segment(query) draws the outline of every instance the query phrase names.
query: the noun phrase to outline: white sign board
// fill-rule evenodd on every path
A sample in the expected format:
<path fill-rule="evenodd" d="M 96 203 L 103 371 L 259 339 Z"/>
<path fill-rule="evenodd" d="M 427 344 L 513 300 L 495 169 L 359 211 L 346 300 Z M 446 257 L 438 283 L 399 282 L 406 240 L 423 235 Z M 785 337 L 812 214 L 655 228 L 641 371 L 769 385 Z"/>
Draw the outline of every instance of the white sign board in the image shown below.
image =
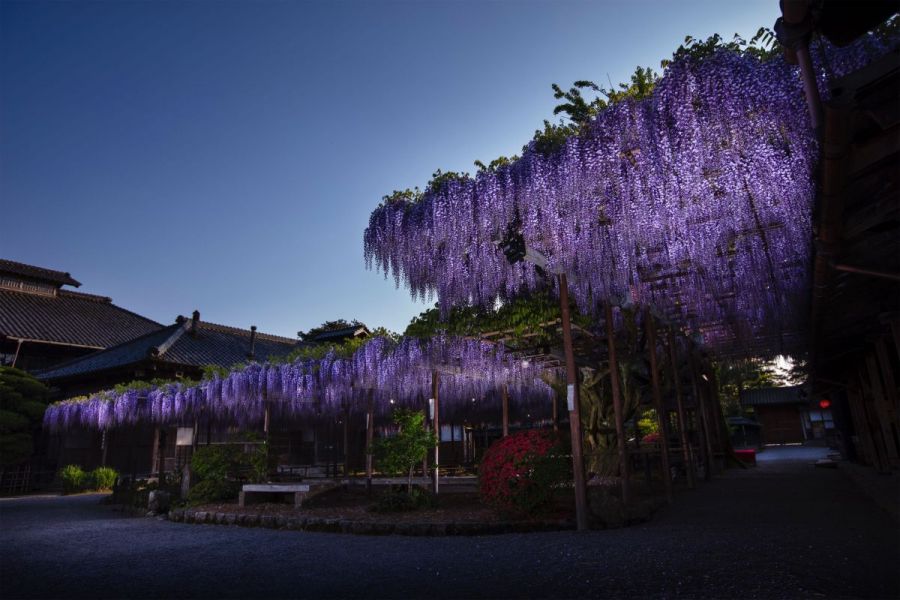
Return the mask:
<path fill-rule="evenodd" d="M 575 409 L 575 384 L 567 384 L 567 403 L 568 411 L 571 412 Z"/>

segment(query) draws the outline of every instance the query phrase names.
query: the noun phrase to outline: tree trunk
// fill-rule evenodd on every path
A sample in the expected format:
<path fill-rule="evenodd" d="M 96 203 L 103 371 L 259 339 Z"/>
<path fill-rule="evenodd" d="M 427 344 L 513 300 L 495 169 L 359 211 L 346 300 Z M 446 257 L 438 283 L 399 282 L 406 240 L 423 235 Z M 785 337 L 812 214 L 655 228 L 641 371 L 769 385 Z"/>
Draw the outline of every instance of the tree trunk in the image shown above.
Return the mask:
<path fill-rule="evenodd" d="M 407 492 L 410 497 L 412 494 L 412 481 L 414 469 L 414 465 L 411 465 L 408 472 L 408 477 Z"/>

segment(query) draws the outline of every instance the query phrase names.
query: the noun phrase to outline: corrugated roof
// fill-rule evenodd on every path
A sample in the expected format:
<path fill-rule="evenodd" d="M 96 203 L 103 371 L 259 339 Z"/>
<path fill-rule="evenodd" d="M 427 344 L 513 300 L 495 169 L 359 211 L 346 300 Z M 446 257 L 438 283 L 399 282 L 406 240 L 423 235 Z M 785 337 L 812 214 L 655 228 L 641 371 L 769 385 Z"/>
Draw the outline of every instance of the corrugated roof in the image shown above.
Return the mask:
<path fill-rule="evenodd" d="M 740 403 L 744 406 L 779 405 L 790 404 L 807 404 L 807 394 L 802 386 L 789 386 L 787 387 L 773 387 L 745 390 L 741 392 Z"/>
<path fill-rule="evenodd" d="M 130 365 L 146 360 L 156 360 L 171 364 L 200 367 L 211 364 L 226 367 L 247 361 L 250 348 L 250 331 L 199 321 L 196 335 L 190 332 L 191 320 L 183 320 L 158 331 L 105 350 L 72 360 L 47 370 L 36 373 L 39 378 L 45 380 L 58 380 Z M 259 360 L 264 360 L 271 356 L 286 356 L 298 345 L 297 340 L 269 334 L 256 333 L 254 356 Z"/>
<path fill-rule="evenodd" d="M 55 296 L 0 289 L 0 335 L 12 338 L 97 348 L 106 348 L 161 329 L 160 324 L 114 305 L 109 298 L 60 289 Z"/>
<path fill-rule="evenodd" d="M 7 274 L 60 285 L 70 285 L 78 288 L 81 284 L 68 273 L 4 259 L 0 259 L 0 274 Z"/>

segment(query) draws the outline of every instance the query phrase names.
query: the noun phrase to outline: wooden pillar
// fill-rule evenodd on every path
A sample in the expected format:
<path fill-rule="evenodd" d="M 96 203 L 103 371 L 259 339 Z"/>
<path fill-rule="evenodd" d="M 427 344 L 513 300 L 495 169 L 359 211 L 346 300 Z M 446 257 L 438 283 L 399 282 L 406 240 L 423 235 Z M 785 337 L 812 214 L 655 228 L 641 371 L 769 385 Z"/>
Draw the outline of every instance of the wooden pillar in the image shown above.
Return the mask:
<path fill-rule="evenodd" d="M 687 422 L 681 390 L 680 377 L 678 370 L 677 355 L 673 331 L 669 328 L 668 335 L 668 342 L 672 374 L 675 391 L 678 423 L 684 463 L 687 475 L 688 485 L 692 490 L 695 486 L 695 469 L 692 450 L 688 436 L 687 426 Z"/>
<path fill-rule="evenodd" d="M 366 489 L 368 494 L 371 494 L 373 474 L 373 449 L 374 427 L 374 389 L 368 389 L 367 408 L 366 433 Z"/>
<path fill-rule="evenodd" d="M 881 432 L 887 459 L 891 465 L 900 464 L 900 458 L 890 426 L 893 412 L 888 404 L 877 362 L 874 354 L 868 354 L 865 358 L 866 368 L 869 378 L 872 401 L 879 428 Z"/>
<path fill-rule="evenodd" d="M 318 466 L 319 460 L 319 423 L 314 423 L 312 428 L 313 438 L 313 465 Z"/>
<path fill-rule="evenodd" d="M 192 452 L 191 451 L 192 458 L 196 450 L 198 445 L 199 427 L 199 417 L 195 417 L 193 422 L 192 435 L 191 446 Z"/>
<path fill-rule="evenodd" d="M 878 416 L 876 409 L 872 400 L 872 391 L 865 367 L 858 372 L 861 392 L 861 406 L 866 418 L 868 435 L 869 434 L 873 443 L 874 457 L 874 465 L 879 472 L 886 473 L 890 470 L 888 455 L 883 438 Z"/>
<path fill-rule="evenodd" d="M 893 413 L 893 419 L 895 423 L 900 419 L 900 397 L 894 372 L 891 365 L 886 343 L 884 339 L 877 339 L 875 346 L 877 361 L 882 377 L 885 391 L 889 406 Z"/>
<path fill-rule="evenodd" d="M 160 484 L 161 485 L 163 481 L 165 465 L 165 453 L 166 431 L 164 427 L 157 427 L 157 462 L 156 469 Z"/>
<path fill-rule="evenodd" d="M 101 446 L 101 467 L 107 467 L 108 443 L 108 431 L 105 427 L 102 431 Z"/>
<path fill-rule="evenodd" d="M 555 390 L 553 390 L 552 397 L 552 429 L 555 433 L 559 431 L 558 404 L 558 395 Z"/>
<path fill-rule="evenodd" d="M 502 433 L 503 437 L 507 437 L 509 434 L 509 407 L 508 386 L 504 384 L 501 388 L 502 410 Z"/>
<path fill-rule="evenodd" d="M 706 369 L 710 374 L 710 379 L 708 383 L 709 396 L 712 407 L 721 450 L 723 457 L 731 456 L 734 453 L 726 420 L 722 412 L 718 380 L 714 369 L 711 363 L 707 362 Z"/>
<path fill-rule="evenodd" d="M 343 448 L 344 470 L 344 476 L 349 478 L 350 472 L 350 463 L 349 440 L 349 427 L 350 413 L 349 404 L 345 404 L 344 408 L 343 429 Z"/>
<path fill-rule="evenodd" d="M 582 433 L 580 417 L 580 398 L 578 386 L 578 377 L 575 363 L 571 328 L 567 279 L 565 274 L 559 274 L 559 286 L 563 342 L 567 373 L 567 406 L 569 413 L 576 511 L 576 525 L 578 531 L 587 531 L 589 527 L 587 496 L 584 466 Z"/>
<path fill-rule="evenodd" d="M 692 351 L 689 354 L 689 368 L 692 388 L 695 404 L 695 410 L 699 423 L 699 432 L 702 439 L 700 440 L 701 450 L 706 466 L 704 473 L 704 480 L 709 481 L 711 478 L 713 456 L 708 419 L 705 400 L 698 384 L 698 378 L 695 358 Z"/>
<path fill-rule="evenodd" d="M 857 440 L 856 449 L 862 463 L 872 465 L 878 467 L 878 459 L 870 433 L 867 418 L 863 404 L 861 389 L 856 384 L 852 384 L 847 387 L 846 393 Z"/>
<path fill-rule="evenodd" d="M 136 456 L 137 440 L 140 429 L 139 427 L 135 425 L 132 432 L 129 448 L 129 466 L 131 473 L 131 483 L 133 487 L 136 480 L 137 463 Z M 62 446 L 62 438 L 60 441 L 60 446 Z"/>
<path fill-rule="evenodd" d="M 156 427 L 154 430 L 153 444 L 151 452 L 152 452 L 151 465 L 151 474 L 160 472 L 158 468 L 159 462 L 159 448 L 160 428 Z"/>
<path fill-rule="evenodd" d="M 441 435 L 440 426 L 439 395 L 439 373 L 433 370 L 432 375 L 433 417 L 433 426 L 436 437 L 436 443 L 434 449 L 433 492 L 437 495 L 439 492 L 439 461 L 440 439 Z"/>
<path fill-rule="evenodd" d="M 900 319 L 894 319 L 890 321 L 891 331 L 895 349 L 897 353 L 898 362 L 900 359 Z"/>
<path fill-rule="evenodd" d="M 652 316 L 648 310 L 645 310 L 645 323 L 647 336 L 653 399 L 653 404 L 656 412 L 659 432 L 661 456 L 661 470 L 667 502 L 671 503 L 673 498 L 669 454 L 669 442 L 667 413 L 663 404 L 658 369 L 656 347 L 656 327 Z"/>
<path fill-rule="evenodd" d="M 624 505 L 628 506 L 631 502 L 630 475 L 630 467 L 626 444 L 626 435 L 624 427 L 624 410 L 620 384 L 615 342 L 612 306 L 606 302 L 605 309 L 606 332 L 608 347 L 608 354 L 612 396 L 617 437 L 617 446 L 622 487 L 622 497 Z"/>

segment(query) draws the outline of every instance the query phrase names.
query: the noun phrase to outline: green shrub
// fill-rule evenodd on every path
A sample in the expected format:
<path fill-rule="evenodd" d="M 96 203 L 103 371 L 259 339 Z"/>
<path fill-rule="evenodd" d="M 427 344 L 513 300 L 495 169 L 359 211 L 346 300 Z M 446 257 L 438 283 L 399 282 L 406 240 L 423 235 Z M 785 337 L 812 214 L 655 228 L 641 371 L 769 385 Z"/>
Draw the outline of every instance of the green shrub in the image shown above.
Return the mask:
<path fill-rule="evenodd" d="M 108 467 L 98 467 L 89 474 L 88 478 L 90 487 L 96 490 L 111 490 L 115 484 L 118 474 L 115 469 Z"/>
<path fill-rule="evenodd" d="M 86 483 L 87 475 L 80 466 L 70 464 L 61 469 L 58 474 L 63 486 L 63 490 L 65 494 L 77 493 L 83 489 Z"/>
<path fill-rule="evenodd" d="M 225 480 L 228 476 L 232 475 L 238 460 L 239 449 L 230 445 L 211 445 L 197 448 L 191 457 L 191 468 L 198 481 L 207 480 Z"/>
<path fill-rule="evenodd" d="M 196 505 L 229 500 L 233 500 L 237 495 L 241 485 L 236 482 L 220 479 L 207 479 L 201 481 L 192 487 L 188 493 L 187 502 L 191 505 Z"/>
<path fill-rule="evenodd" d="M 421 508 L 434 506 L 434 497 L 426 490 L 417 486 L 412 488 L 411 492 L 407 490 L 404 486 L 393 486 L 377 497 L 376 502 L 369 509 L 374 512 L 384 513 L 412 511 Z"/>

